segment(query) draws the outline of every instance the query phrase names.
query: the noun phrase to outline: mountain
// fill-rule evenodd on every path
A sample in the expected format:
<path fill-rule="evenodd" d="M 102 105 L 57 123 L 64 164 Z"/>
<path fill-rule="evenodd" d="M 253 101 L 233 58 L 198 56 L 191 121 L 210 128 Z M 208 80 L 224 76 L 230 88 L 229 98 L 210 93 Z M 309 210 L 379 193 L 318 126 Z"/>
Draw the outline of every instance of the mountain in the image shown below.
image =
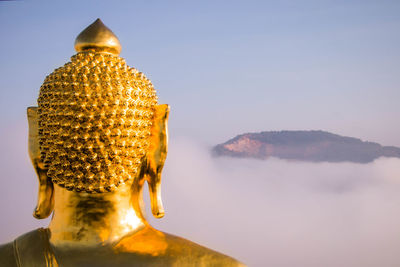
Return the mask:
<path fill-rule="evenodd" d="M 380 144 L 372 142 L 365 142 L 356 138 L 342 136 L 323 131 L 267 131 L 258 133 L 248 133 L 240 135 L 222 144 L 216 145 L 212 151 L 215 156 L 227 156 L 243 158 L 249 158 L 266 159 L 270 157 L 274 157 L 283 159 L 316 162 L 345 162 L 368 163 L 380 157 L 395 157 L 400 158 L 400 148 L 391 146 L 381 146 Z"/>

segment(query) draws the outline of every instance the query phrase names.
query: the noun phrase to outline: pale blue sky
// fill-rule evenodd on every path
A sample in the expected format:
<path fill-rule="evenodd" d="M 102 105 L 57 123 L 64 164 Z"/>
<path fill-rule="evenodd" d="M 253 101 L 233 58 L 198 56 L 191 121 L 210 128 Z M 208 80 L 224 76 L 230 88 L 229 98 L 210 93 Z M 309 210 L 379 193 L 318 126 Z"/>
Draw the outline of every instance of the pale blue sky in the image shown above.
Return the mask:
<path fill-rule="evenodd" d="M 76 35 L 98 17 L 118 35 L 123 47 L 122 55 L 130 65 L 142 71 L 153 81 L 162 102 L 172 105 L 170 128 L 171 136 L 190 136 L 210 145 L 221 142 L 240 133 L 265 130 L 320 129 L 400 147 L 399 103 L 400 95 L 400 1 L 320 1 L 52 1 L 0 1 L 0 33 L 2 37 L 0 44 L 0 125 L 2 134 L 10 123 L 25 122 L 25 108 L 36 104 L 39 88 L 46 75 L 69 60 L 74 53 L 73 45 Z"/>

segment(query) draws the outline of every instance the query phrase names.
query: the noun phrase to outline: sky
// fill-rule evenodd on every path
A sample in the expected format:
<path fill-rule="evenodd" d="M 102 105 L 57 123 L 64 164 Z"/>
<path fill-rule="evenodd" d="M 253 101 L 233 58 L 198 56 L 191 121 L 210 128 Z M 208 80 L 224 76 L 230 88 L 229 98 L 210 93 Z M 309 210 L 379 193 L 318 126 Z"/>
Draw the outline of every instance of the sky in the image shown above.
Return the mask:
<path fill-rule="evenodd" d="M 70 1 L 66 2 L 42 1 L 0 1 L 0 33 L 3 40 L 0 44 L 0 83 L 1 91 L 0 99 L 1 125 L 25 120 L 26 106 L 35 105 L 40 86 L 46 76 L 56 68 L 65 64 L 74 53 L 73 43 L 79 32 L 99 17 L 119 37 L 123 49 L 121 55 L 132 66 L 145 73 L 155 85 L 161 102 L 171 104 L 170 132 L 176 136 L 192 136 L 212 146 L 244 132 L 275 130 L 322 130 L 388 145 L 400 146 L 398 116 L 400 53 L 399 45 L 400 1 L 318 1 L 112 1 Z"/>
<path fill-rule="evenodd" d="M 47 75 L 67 62 L 74 53 L 74 40 L 83 29 L 99 17 L 118 36 L 122 45 L 122 56 L 129 65 L 145 73 L 155 86 L 161 103 L 168 103 L 171 107 L 169 126 L 171 145 L 164 176 L 167 218 L 155 223 L 158 228 L 184 236 L 234 256 L 252 266 L 262 266 L 266 261 L 274 266 L 291 266 L 297 261 L 302 266 L 327 266 L 328 260 L 334 266 L 383 266 L 376 263 L 386 261 L 386 266 L 399 266 L 400 260 L 394 251 L 399 247 L 397 226 L 400 219 L 396 214 L 399 201 L 399 162 L 393 159 L 380 159 L 370 164 L 299 164 L 276 160 L 268 162 L 212 159 L 207 152 L 210 147 L 242 133 L 275 130 L 321 130 L 387 145 L 400 146 L 399 104 L 400 64 L 400 1 L 324 1 L 206 1 L 0 1 L 0 149 L 4 152 L 0 156 L 0 197 L 2 214 L 8 215 L 0 220 L 0 243 L 10 240 L 19 234 L 47 223 L 35 221 L 31 215 L 34 205 L 37 185 L 27 154 L 27 134 L 26 107 L 35 106 L 40 86 Z M 197 206 L 198 214 L 187 217 L 179 212 L 192 205 Z M 215 188 L 205 202 L 201 199 L 203 192 L 192 188 L 206 189 Z M 192 225 L 201 227 L 200 221 L 211 230 L 193 231 Z M 222 211 L 210 209 L 211 202 L 221 207 Z M 333 264 L 340 257 L 346 264 Z M 292 260 L 285 256 L 285 250 L 291 252 Z M 312 251 L 320 252 L 316 258 Z M 348 252 L 355 248 L 354 255 Z"/>

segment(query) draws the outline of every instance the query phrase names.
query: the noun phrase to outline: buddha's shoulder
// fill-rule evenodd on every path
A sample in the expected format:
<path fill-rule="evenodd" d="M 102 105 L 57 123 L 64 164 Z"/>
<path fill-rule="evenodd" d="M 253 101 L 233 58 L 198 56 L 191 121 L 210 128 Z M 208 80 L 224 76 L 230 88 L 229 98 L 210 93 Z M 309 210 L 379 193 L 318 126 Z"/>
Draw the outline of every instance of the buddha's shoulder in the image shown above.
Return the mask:
<path fill-rule="evenodd" d="M 17 267 L 14 254 L 14 247 L 12 242 L 4 244 L 2 244 L 0 246 L 0 252 L 1 266 L 12 267 Z"/>
<path fill-rule="evenodd" d="M 65 266 L 87 266 L 97 261 L 97 266 L 132 266 L 231 266 L 246 266 L 233 258 L 180 237 L 159 231 L 153 228 L 149 227 L 123 239 L 114 246 L 111 252 L 106 249 L 103 251 L 96 251 L 90 254 L 97 255 L 93 259 L 85 253 L 85 257 L 78 257 L 82 251 L 76 251 L 77 257 L 66 258 Z M 0 246 L 0 252 L 1 266 L 17 267 L 16 258 L 31 263 L 35 262 L 34 266 L 46 266 L 43 254 L 46 249 L 46 229 L 37 229 L 19 237 L 13 242 L 5 244 Z M 84 260 L 77 265 L 75 259 Z"/>
<path fill-rule="evenodd" d="M 1 266 L 16 266 L 25 265 L 22 263 L 28 262 L 33 263 L 28 266 L 42 266 L 39 264 L 43 262 L 43 249 L 46 245 L 45 234 L 46 229 L 41 228 L 25 233 L 19 236 L 12 242 L 0 245 L 0 252 Z M 16 264 L 18 260 L 19 264 Z"/>
<path fill-rule="evenodd" d="M 161 260 L 163 264 L 162 266 L 246 266 L 233 258 L 180 237 L 150 228 L 142 231 L 128 239 L 122 240 L 115 248 L 121 252 L 129 254 L 134 257 L 141 255 L 155 263 Z"/>
<path fill-rule="evenodd" d="M 191 263 L 195 266 L 245 266 L 245 265 L 231 257 L 198 244 L 187 239 L 170 234 L 164 232 L 166 240 L 169 245 L 168 250 L 171 255 L 178 255 L 177 260 L 178 266 L 181 261 L 183 266 L 188 266 L 183 264 Z M 197 262 L 194 264 L 192 263 Z"/>

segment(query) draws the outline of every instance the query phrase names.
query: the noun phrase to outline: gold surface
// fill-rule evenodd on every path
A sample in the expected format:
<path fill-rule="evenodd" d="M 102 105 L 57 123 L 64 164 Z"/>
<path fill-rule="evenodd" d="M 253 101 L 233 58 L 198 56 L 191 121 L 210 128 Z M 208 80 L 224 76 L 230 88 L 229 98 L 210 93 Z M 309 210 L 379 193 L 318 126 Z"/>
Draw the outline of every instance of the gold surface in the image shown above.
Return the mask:
<path fill-rule="evenodd" d="M 121 46 L 119 41 L 115 34 L 107 27 L 103 23 L 99 18 L 95 22 L 90 25 L 84 30 L 79 34 L 75 41 L 75 48 L 77 52 L 89 50 L 93 50 L 101 52 L 106 52 L 114 54 L 119 55 L 121 51 Z"/>
<path fill-rule="evenodd" d="M 29 127 L 28 144 L 28 150 L 30 158 L 38 178 L 39 182 L 38 198 L 37 205 L 34 211 L 33 216 L 38 219 L 47 218 L 51 213 L 53 211 L 54 205 L 53 183 L 51 181 L 47 176 L 47 171 L 44 166 L 40 158 L 40 154 L 38 132 L 38 122 L 37 107 L 29 107 L 27 111 Z"/>
<path fill-rule="evenodd" d="M 38 100 L 39 142 L 42 161 L 48 170 L 48 175 L 54 183 L 73 191 L 100 192 L 113 191 L 121 184 L 130 182 L 138 173 L 146 152 L 149 147 L 155 107 L 157 103 L 157 98 L 152 84 L 143 74 L 128 66 L 123 59 L 115 55 L 88 50 L 74 55 L 68 63 L 47 76 L 41 88 Z"/>
<path fill-rule="evenodd" d="M 117 56 L 120 50 L 118 38 L 98 20 L 79 35 L 75 44 L 78 52 L 71 60 L 48 76 L 41 87 L 38 101 L 39 107 L 28 107 L 29 135 L 29 154 L 39 180 L 38 201 L 33 215 L 40 220 L 54 213 L 48 229 L 39 229 L 18 237 L 14 242 L 0 246 L 0 257 L 7 266 L 242 266 L 239 262 L 229 257 L 184 239 L 154 229 L 147 223 L 143 210 L 142 191 L 146 181 L 149 187 L 151 209 L 154 216 L 159 219 L 165 214 L 161 197 L 161 174 L 168 150 L 168 105 L 158 105 L 155 91 L 150 81 L 141 73 L 125 64 L 124 60 Z"/>

